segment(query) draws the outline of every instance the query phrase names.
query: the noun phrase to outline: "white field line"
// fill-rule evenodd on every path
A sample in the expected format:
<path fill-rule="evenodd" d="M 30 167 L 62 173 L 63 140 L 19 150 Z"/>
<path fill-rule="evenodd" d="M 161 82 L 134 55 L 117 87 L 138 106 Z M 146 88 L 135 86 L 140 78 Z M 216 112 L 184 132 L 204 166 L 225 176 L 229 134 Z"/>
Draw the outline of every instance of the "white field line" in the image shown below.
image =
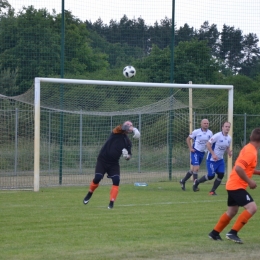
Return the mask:
<path fill-rule="evenodd" d="M 158 206 L 183 204 L 191 204 L 197 203 L 195 204 L 204 203 L 221 202 L 225 202 L 228 200 L 199 200 L 201 201 L 195 200 L 191 200 L 189 201 L 183 201 L 165 202 L 152 203 L 136 204 L 118 204 L 116 203 L 115 207 L 137 207 L 152 206 L 156 205 Z M 107 208 L 107 205 L 100 206 L 96 206 L 84 205 L 82 203 L 83 207 L 102 208 Z M 29 204 L 27 205 L 22 205 L 24 207 L 31 208 L 31 207 L 35 207 L 35 204 Z M 12 204 L 12 207 L 18 207 L 22 206 L 19 204 Z M 46 206 L 41 205 L 39 207 L 43 208 Z M 15 193 L 15 191 L 11 191 L 9 192 Z M 1 192 L 0 194 L 2 194 L 6 192 Z M 65 208 L 67 207 L 62 207 Z"/>
<path fill-rule="evenodd" d="M 152 203 L 138 204 L 116 204 L 116 207 L 128 207 L 145 206 L 162 205 L 166 205 L 183 204 L 200 203 L 204 203 L 221 202 L 226 202 L 226 200 L 204 200 L 200 201 L 196 200 L 197 201 L 191 201 L 169 202 Z M 97 206 L 94 208 L 102 208 L 105 206 Z"/>

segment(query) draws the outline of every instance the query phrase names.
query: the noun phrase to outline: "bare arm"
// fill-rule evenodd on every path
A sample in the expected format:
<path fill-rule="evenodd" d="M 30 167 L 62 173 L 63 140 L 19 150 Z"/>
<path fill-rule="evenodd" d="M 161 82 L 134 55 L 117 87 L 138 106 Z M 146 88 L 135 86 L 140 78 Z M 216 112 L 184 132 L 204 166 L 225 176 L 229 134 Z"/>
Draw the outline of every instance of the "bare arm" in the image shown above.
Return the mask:
<path fill-rule="evenodd" d="M 192 139 L 189 135 L 186 139 L 186 142 L 190 151 L 193 152 L 194 152 L 194 149 L 192 147 Z"/>
<path fill-rule="evenodd" d="M 247 182 L 250 188 L 251 189 L 255 189 L 257 186 L 255 181 L 251 179 L 247 176 L 245 171 L 239 166 L 236 166 L 235 169 L 240 178 L 246 182 Z"/>
<path fill-rule="evenodd" d="M 257 170 L 255 169 L 253 174 L 256 175 L 260 175 L 260 170 Z"/>
<path fill-rule="evenodd" d="M 231 156 L 232 158 L 232 149 L 231 151 L 229 146 L 226 150 L 226 151 L 230 158 Z"/>

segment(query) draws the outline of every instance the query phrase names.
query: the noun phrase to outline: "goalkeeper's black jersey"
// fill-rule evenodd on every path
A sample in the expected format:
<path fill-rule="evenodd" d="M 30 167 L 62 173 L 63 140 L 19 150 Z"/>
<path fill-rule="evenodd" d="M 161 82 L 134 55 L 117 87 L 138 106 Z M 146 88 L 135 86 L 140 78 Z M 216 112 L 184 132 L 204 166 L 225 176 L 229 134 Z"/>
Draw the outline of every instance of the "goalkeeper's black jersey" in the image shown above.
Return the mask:
<path fill-rule="evenodd" d="M 99 154 L 98 156 L 98 160 L 100 160 L 109 164 L 112 163 L 118 163 L 120 158 L 122 154 L 122 150 L 125 148 L 131 156 L 131 150 L 132 144 L 130 140 L 127 135 L 128 134 L 122 133 L 114 133 L 113 131 L 101 149 Z"/>

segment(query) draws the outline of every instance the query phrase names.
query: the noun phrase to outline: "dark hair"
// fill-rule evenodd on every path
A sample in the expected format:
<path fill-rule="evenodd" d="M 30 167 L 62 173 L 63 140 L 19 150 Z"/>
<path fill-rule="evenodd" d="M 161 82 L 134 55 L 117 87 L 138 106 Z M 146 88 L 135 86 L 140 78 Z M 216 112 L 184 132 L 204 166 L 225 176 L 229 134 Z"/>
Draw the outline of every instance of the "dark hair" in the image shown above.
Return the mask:
<path fill-rule="evenodd" d="M 250 137 L 250 141 L 255 142 L 260 142 L 260 128 L 255 128 L 251 133 Z"/>
<path fill-rule="evenodd" d="M 232 124 L 228 121 L 224 121 L 222 124 L 222 128 L 223 127 L 225 123 L 229 123 L 230 125 Z"/>

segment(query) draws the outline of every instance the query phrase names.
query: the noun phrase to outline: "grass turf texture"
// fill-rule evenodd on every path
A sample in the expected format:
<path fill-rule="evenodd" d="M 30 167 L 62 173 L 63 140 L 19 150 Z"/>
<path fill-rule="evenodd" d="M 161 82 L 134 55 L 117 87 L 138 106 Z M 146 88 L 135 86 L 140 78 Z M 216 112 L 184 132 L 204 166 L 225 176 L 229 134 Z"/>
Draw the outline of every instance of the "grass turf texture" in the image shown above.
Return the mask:
<path fill-rule="evenodd" d="M 199 192 L 193 193 L 191 181 L 186 184 L 187 191 L 182 191 L 179 184 L 175 182 L 160 182 L 158 183 L 151 183 L 146 187 L 137 187 L 133 185 L 121 185 L 119 195 L 113 210 L 108 210 L 110 186 L 100 186 L 95 192 L 88 205 L 83 205 L 82 201 L 89 187 L 71 187 L 45 188 L 36 193 L 29 191 L 0 191 L 0 202 L 1 208 L 0 219 L 1 225 L 0 248 L 0 259 L 36 260 L 41 259 L 98 259 L 102 260 L 143 259 L 247 259 L 259 259 L 260 253 L 260 214 L 259 211 L 239 233 L 239 235 L 245 244 L 239 245 L 225 239 L 225 235 L 229 230 L 234 221 L 221 233 L 223 241 L 213 241 L 208 238 L 208 234 L 212 229 L 219 217 L 226 209 L 226 192 L 223 184 L 217 189 L 218 196 L 208 196 L 211 184 L 201 184 Z M 260 204 L 260 188 L 249 191 L 257 203 Z"/>

